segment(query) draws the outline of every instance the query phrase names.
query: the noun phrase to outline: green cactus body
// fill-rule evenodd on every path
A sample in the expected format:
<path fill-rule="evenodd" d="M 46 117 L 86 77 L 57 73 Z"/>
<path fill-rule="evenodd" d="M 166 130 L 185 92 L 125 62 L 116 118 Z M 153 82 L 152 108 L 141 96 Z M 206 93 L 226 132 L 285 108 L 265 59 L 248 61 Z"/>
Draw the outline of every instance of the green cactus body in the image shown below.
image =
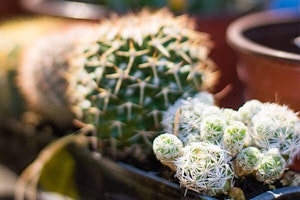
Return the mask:
<path fill-rule="evenodd" d="M 257 166 L 260 161 L 262 157 L 262 153 L 260 151 L 257 147 L 250 146 L 250 147 L 245 148 L 240 152 L 239 153 L 234 161 L 234 168 L 236 175 L 240 177 L 245 176 L 251 174 L 256 170 Z"/>
<path fill-rule="evenodd" d="M 71 78 L 71 85 L 69 94 L 77 94 L 73 100 L 75 114 L 80 117 L 83 122 L 94 124 L 99 130 L 98 136 L 103 139 L 111 139 L 122 146 L 143 140 L 151 146 L 150 139 L 156 131 L 161 130 L 160 124 L 162 113 L 180 97 L 187 97 L 196 93 L 201 90 L 210 88 L 215 82 L 217 75 L 213 64 L 207 55 L 211 46 L 208 36 L 193 29 L 193 23 L 185 16 L 175 17 L 164 9 L 154 13 L 144 10 L 137 15 L 131 14 L 118 18 L 108 20 L 103 22 L 96 31 L 97 39 L 85 47 L 79 54 L 75 54 L 72 64 L 73 68 L 78 70 Z M 81 88 L 82 94 L 77 90 Z"/>
<path fill-rule="evenodd" d="M 175 175 L 179 180 L 181 185 L 188 189 L 208 195 L 215 196 L 219 194 L 227 193 L 229 189 L 233 186 L 234 173 L 231 167 L 230 157 L 228 154 L 228 152 L 216 145 L 210 143 L 200 142 L 192 142 L 183 148 L 183 155 L 177 159 L 176 159 L 175 163 L 177 171 Z"/>
<path fill-rule="evenodd" d="M 174 135 L 172 134 L 166 133 L 158 136 L 154 139 L 153 144 L 153 151 L 156 156 L 157 159 L 165 165 L 169 166 L 172 170 L 176 171 L 176 167 L 175 167 L 174 163 L 177 158 L 181 156 L 183 147 L 183 144 L 181 140 Z"/>
<path fill-rule="evenodd" d="M 286 166 L 286 162 L 285 160 L 280 153 L 280 151 L 276 148 L 270 148 L 268 151 L 263 154 L 262 158 L 258 164 L 257 166 L 257 170 L 255 174 L 258 181 L 260 181 L 264 182 L 268 184 L 272 184 L 276 180 L 280 179 L 285 170 Z"/>

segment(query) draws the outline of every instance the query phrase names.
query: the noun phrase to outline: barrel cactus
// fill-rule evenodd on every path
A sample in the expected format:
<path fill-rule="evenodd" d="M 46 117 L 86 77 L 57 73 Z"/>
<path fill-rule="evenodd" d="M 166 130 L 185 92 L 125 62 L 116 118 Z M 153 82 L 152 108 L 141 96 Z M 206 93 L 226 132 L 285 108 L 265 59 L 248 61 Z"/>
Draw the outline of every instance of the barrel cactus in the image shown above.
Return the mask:
<path fill-rule="evenodd" d="M 65 91 L 69 85 L 67 79 L 65 78 L 69 71 L 70 67 L 68 63 L 68 58 L 69 52 L 73 50 L 78 43 L 83 40 L 77 38 L 80 36 L 82 37 L 82 28 L 87 33 L 93 29 L 91 25 L 76 24 L 58 32 L 56 31 L 39 38 L 32 42 L 30 46 L 26 46 L 22 54 L 22 58 L 20 66 L 18 70 L 17 82 L 21 91 L 25 97 L 29 108 L 44 117 L 47 121 L 51 121 L 58 127 L 63 128 L 70 125 L 73 117 L 73 115 L 69 107 L 68 97 Z"/>
<path fill-rule="evenodd" d="M 49 42 L 47 47 L 49 51 L 39 52 L 39 60 L 43 62 L 46 58 L 51 65 L 47 66 L 36 63 L 30 67 L 41 69 L 36 71 L 45 71 L 42 67 L 47 67 L 48 75 L 35 73 L 44 77 L 40 79 L 28 79 L 28 75 L 21 76 L 20 82 L 31 82 L 27 90 L 41 90 L 36 80 L 45 80 L 44 84 L 47 86 L 47 81 L 60 77 L 64 82 L 56 95 L 55 90 L 50 88 L 51 92 L 39 92 L 33 105 L 43 108 L 48 106 L 43 105 L 43 100 L 47 98 L 47 105 L 52 105 L 52 112 L 61 113 L 54 109 L 57 104 L 54 99 L 60 102 L 67 102 L 67 107 L 73 114 L 77 122 L 83 126 L 88 124 L 93 125 L 101 141 L 108 141 L 110 152 L 119 153 L 119 149 L 136 143 L 140 144 L 151 152 L 153 136 L 162 130 L 160 124 L 162 113 L 180 97 L 187 97 L 200 91 L 212 89 L 218 78 L 219 73 L 215 65 L 208 55 L 212 45 L 209 35 L 195 30 L 195 23 L 185 15 L 176 17 L 164 9 L 155 12 L 143 10 L 135 14 L 131 13 L 121 17 L 115 16 L 103 21 L 90 32 L 82 29 L 77 38 L 87 38 L 74 46 L 74 39 L 68 44 L 53 46 L 54 42 Z M 60 114 L 53 117 L 53 121 L 64 121 L 64 115 Z M 66 51 L 66 46 L 73 46 L 65 53 L 58 53 L 61 45 Z M 65 70 L 56 70 L 63 67 L 55 64 L 60 59 L 64 64 Z M 70 36 L 60 35 L 54 40 L 64 40 Z M 65 71 L 64 76 L 55 74 Z M 49 57 L 49 53 L 57 55 Z M 50 93 L 54 98 L 47 97 Z M 27 96 L 32 95 L 27 91 Z M 64 91 L 63 96 L 60 91 Z"/>
<path fill-rule="evenodd" d="M 59 28 L 69 23 L 69 20 L 52 17 L 32 16 L 22 17 L 18 16 L 20 17 L 15 17 L 1 21 L 0 26 L 0 94 L 0 114 L 12 116 L 16 116 L 20 114 L 23 110 L 22 100 L 20 96 L 19 92 L 15 86 L 15 78 L 17 67 L 21 59 L 21 53 L 23 49 L 27 45 L 31 44 L 36 38 L 42 35 L 47 34 L 51 31 Z M 20 37 L 20 32 L 22 32 L 22 37 Z"/>

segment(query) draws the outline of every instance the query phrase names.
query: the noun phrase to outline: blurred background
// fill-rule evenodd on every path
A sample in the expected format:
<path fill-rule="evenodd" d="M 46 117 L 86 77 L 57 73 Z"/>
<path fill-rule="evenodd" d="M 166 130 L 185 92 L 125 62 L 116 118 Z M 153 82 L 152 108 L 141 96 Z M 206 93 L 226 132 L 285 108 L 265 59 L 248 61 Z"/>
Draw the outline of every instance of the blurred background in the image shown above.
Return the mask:
<path fill-rule="evenodd" d="M 122 14 L 145 7 L 155 8 L 167 7 L 176 14 L 188 14 L 192 16 L 196 19 L 198 30 L 209 33 L 214 43 L 214 47 L 211 53 L 212 60 L 214 60 L 221 71 L 222 75 L 215 90 L 216 93 L 220 92 L 227 88 L 219 103 L 221 107 L 238 108 L 244 101 L 242 92 L 243 86 L 237 78 L 236 68 L 236 57 L 235 53 L 228 45 L 226 41 L 226 29 L 233 20 L 243 15 L 254 12 L 271 9 L 287 8 L 300 9 L 300 0 L 294 0 L 185 0 L 70 0 L 12 0 L 6 1 L 2 0 L 0 3 L 0 199 L 3 194 L 11 192 L 17 176 L 26 166 L 32 162 L 40 150 L 47 143 L 39 141 L 47 141 L 47 135 L 41 135 L 33 139 L 33 135 L 21 135 L 11 130 L 12 134 L 7 134 L 8 127 L 17 126 L 21 125 L 15 120 L 25 110 L 19 93 L 14 84 L 14 77 L 16 73 L 16 69 L 19 63 L 21 49 L 31 41 L 52 28 L 61 28 L 63 23 L 60 20 L 99 21 L 113 12 Z M 3 116 L 9 116 L 12 118 L 7 118 Z M 14 139 L 18 137 L 18 142 Z M 39 20 L 42 16 L 43 20 Z"/>

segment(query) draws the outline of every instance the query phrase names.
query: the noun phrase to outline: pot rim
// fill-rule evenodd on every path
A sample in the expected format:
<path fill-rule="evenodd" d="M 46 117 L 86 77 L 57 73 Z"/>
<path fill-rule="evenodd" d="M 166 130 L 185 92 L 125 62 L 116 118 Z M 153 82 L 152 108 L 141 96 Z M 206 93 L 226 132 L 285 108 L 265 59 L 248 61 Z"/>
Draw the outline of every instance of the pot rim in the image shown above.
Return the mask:
<path fill-rule="evenodd" d="M 23 7 L 28 10 L 35 13 L 44 14 L 52 16 L 64 17 L 76 19 L 97 20 L 98 20 L 109 15 L 110 11 L 106 6 L 87 3 L 76 1 L 71 0 L 71 1 L 58 0 L 52 1 L 54 0 L 21 0 L 20 2 Z"/>
<path fill-rule="evenodd" d="M 294 194 L 299 193 L 300 193 L 300 186 L 292 186 L 290 187 L 286 187 L 280 188 L 273 190 L 268 191 L 261 194 L 251 199 L 252 200 L 276 200 L 277 198 L 288 197 Z"/>
<path fill-rule="evenodd" d="M 300 55 L 298 54 L 274 49 L 254 42 L 246 38 L 243 34 L 244 31 L 257 27 L 265 25 L 270 25 L 280 23 L 299 21 L 300 17 L 300 10 L 292 9 L 281 9 L 279 10 L 273 10 L 263 11 L 251 14 L 246 15 L 235 20 L 231 23 L 229 25 L 226 32 L 226 38 L 229 45 L 235 49 L 242 52 L 258 54 L 265 56 L 296 62 L 300 62 Z"/>

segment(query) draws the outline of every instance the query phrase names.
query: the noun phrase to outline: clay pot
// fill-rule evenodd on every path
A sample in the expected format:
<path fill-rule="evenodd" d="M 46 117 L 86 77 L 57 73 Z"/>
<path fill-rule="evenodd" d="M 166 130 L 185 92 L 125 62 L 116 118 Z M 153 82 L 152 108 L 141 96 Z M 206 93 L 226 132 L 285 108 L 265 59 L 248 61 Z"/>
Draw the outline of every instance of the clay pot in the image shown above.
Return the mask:
<path fill-rule="evenodd" d="M 244 85 L 244 96 L 245 100 L 256 99 L 266 102 L 274 102 L 287 105 L 296 111 L 300 111 L 300 48 L 294 43 L 294 39 L 300 35 L 300 13 L 296 10 L 274 10 L 272 11 L 265 11 L 244 16 L 237 19 L 230 24 L 227 30 L 227 39 L 230 46 L 236 51 L 238 56 L 237 71 L 239 78 Z"/>

